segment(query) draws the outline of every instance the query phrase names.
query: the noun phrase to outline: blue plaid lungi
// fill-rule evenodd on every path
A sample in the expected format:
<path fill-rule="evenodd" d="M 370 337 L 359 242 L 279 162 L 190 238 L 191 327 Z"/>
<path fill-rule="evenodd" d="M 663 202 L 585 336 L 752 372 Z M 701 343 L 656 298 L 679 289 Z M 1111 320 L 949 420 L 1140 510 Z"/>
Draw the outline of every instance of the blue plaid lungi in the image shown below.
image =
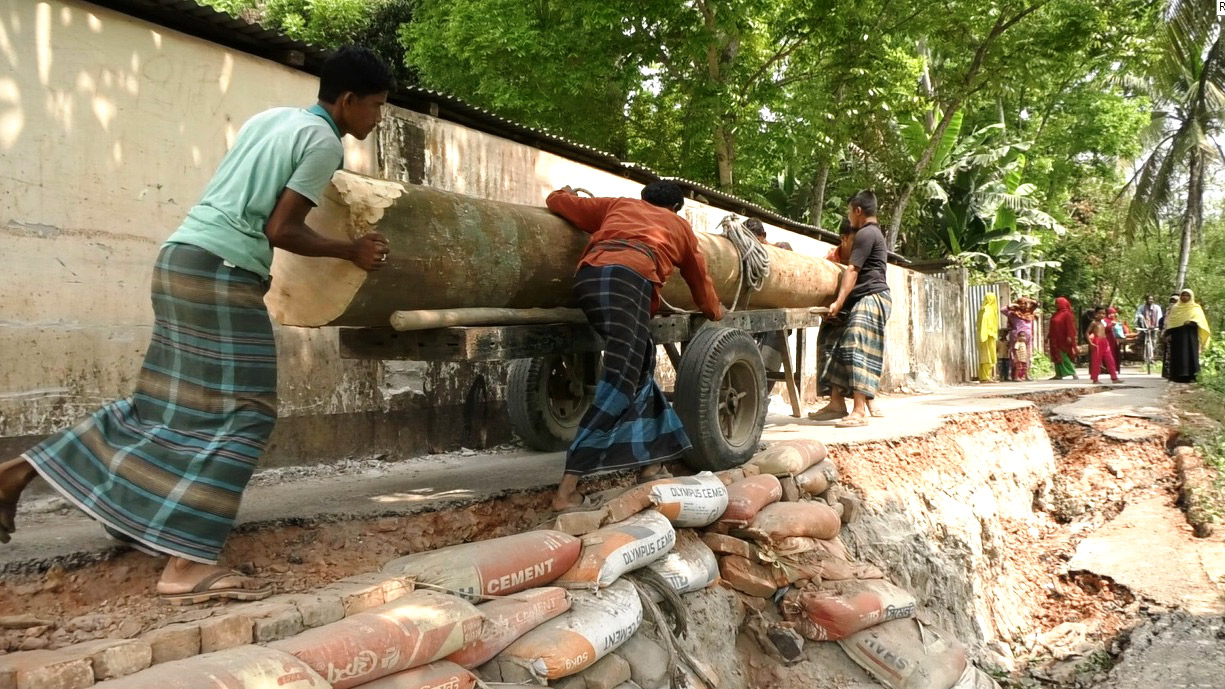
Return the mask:
<path fill-rule="evenodd" d="M 847 396 L 857 392 L 874 399 L 878 390 L 883 367 L 886 325 L 891 312 L 891 292 L 885 291 L 862 298 L 849 309 L 844 318 L 822 325 L 818 340 L 822 350 L 819 391 L 827 393 L 835 387 Z"/>
<path fill-rule="evenodd" d="M 133 395 L 104 406 L 75 427 L 52 436 L 27 452 L 24 456 L 55 489 L 104 526 L 108 532 L 146 552 L 165 554 L 214 565 L 233 526 L 243 491 L 267 443 L 276 419 L 276 351 L 271 323 L 262 299 L 268 285 L 256 274 L 224 264 L 221 258 L 195 246 L 172 244 L 161 249 L 153 274 L 152 295 L 155 322 L 151 341 Z"/>
<path fill-rule="evenodd" d="M 592 405 L 584 415 L 578 432 L 567 453 L 566 473 L 582 475 L 597 471 L 642 466 L 678 457 L 692 447 L 680 420 L 654 379 L 656 348 L 650 327 L 653 284 L 631 269 L 621 266 L 584 266 L 575 274 L 574 293 L 589 322 L 604 341 L 603 370 Z"/>

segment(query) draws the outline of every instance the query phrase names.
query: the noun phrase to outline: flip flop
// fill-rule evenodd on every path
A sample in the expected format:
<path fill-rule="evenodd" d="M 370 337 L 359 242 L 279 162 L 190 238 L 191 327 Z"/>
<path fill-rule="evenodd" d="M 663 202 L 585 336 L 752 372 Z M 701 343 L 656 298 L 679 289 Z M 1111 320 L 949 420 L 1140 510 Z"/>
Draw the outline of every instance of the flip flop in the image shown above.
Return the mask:
<path fill-rule="evenodd" d="M 268 597 L 271 593 L 271 586 L 265 586 L 258 589 L 248 589 L 237 587 L 229 587 L 213 589 L 212 585 L 224 578 L 233 576 L 246 577 L 239 572 L 222 570 L 209 575 L 196 584 L 191 591 L 173 594 L 159 594 L 160 599 L 173 605 L 186 605 L 203 603 L 216 600 L 228 599 L 242 601 L 256 601 Z"/>
<path fill-rule="evenodd" d="M 594 495 L 587 495 L 583 496 L 582 501 L 577 505 L 555 512 L 557 515 L 579 512 L 597 511 L 607 502 L 606 497 L 601 494 Z"/>
<path fill-rule="evenodd" d="M 834 424 L 835 428 L 851 428 L 864 427 L 869 424 L 868 418 L 846 418 Z"/>
<path fill-rule="evenodd" d="M 848 412 L 841 412 L 830 410 L 814 412 L 808 413 L 808 419 L 815 421 L 828 421 L 841 419 L 847 416 Z"/>
<path fill-rule="evenodd" d="M 875 409 L 870 412 L 871 417 L 876 418 L 884 418 L 885 416 L 884 411 L 877 409 Z"/>

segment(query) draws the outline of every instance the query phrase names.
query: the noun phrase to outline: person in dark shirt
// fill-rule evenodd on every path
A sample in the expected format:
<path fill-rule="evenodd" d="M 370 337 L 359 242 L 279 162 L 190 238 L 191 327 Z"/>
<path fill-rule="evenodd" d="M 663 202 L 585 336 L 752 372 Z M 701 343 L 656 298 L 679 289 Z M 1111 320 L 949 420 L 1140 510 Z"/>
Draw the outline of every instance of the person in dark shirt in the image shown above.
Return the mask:
<path fill-rule="evenodd" d="M 888 255 L 887 243 L 877 221 L 877 201 L 873 192 L 864 189 L 852 197 L 848 204 L 848 217 L 856 232 L 849 261 L 836 298 L 831 306 L 828 322 L 822 327 L 831 329 L 828 340 L 833 344 L 821 370 L 821 387 L 830 390 L 830 403 L 823 409 L 809 416 L 815 420 L 838 420 L 837 427 L 851 427 L 867 425 L 869 417 L 868 401 L 875 397 L 883 369 L 885 327 L 891 312 L 891 296 L 886 279 Z M 846 397 L 853 397 L 854 409 L 848 415 Z"/>

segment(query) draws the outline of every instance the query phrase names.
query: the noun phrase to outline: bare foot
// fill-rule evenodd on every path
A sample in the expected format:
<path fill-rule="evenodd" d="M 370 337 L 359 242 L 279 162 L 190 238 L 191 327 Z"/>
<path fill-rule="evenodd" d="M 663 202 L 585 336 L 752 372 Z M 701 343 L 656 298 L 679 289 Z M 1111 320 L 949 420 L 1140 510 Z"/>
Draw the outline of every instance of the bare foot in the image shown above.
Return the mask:
<path fill-rule="evenodd" d="M 576 493 L 567 497 L 559 494 L 554 497 L 551 503 L 552 511 L 559 512 L 579 507 L 582 503 L 582 496 Z"/>
<path fill-rule="evenodd" d="M 22 458 L 17 458 L 0 464 L 0 543 L 7 543 L 10 539 L 10 534 L 15 531 L 15 517 L 17 504 L 21 493 L 37 474 L 31 465 Z"/>

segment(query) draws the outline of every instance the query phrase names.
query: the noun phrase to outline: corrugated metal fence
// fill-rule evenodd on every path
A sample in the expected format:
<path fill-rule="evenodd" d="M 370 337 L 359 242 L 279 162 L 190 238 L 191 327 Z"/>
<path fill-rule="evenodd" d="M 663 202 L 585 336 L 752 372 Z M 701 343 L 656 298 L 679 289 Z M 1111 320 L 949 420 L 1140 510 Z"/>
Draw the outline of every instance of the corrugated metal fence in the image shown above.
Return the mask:
<path fill-rule="evenodd" d="M 987 293 L 994 292 L 1001 307 L 1005 307 L 1013 301 L 1012 289 L 1005 282 L 991 285 L 969 285 L 966 297 L 966 332 L 968 333 L 966 358 L 968 367 L 966 373 L 968 379 L 978 379 L 979 354 L 977 344 L 977 322 L 978 314 Z M 1045 351 L 1045 331 L 1048 318 L 1046 314 L 1041 314 L 1034 320 L 1035 351 Z M 1005 327 L 1005 321 L 1001 317 L 1001 327 Z"/>

